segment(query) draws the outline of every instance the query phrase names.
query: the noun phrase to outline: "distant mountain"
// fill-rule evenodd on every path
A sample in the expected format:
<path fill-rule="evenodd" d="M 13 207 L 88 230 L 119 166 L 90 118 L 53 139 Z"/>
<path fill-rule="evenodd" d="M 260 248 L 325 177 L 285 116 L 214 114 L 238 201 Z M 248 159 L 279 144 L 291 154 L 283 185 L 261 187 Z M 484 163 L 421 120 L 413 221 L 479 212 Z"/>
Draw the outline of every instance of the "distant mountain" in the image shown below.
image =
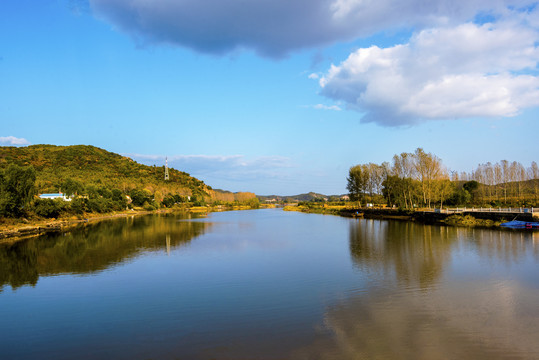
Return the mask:
<path fill-rule="evenodd" d="M 312 192 L 308 193 L 290 196 L 274 195 L 257 195 L 258 199 L 262 202 L 299 202 L 322 201 L 336 201 L 340 200 L 343 195 L 326 195 L 318 193 Z"/>

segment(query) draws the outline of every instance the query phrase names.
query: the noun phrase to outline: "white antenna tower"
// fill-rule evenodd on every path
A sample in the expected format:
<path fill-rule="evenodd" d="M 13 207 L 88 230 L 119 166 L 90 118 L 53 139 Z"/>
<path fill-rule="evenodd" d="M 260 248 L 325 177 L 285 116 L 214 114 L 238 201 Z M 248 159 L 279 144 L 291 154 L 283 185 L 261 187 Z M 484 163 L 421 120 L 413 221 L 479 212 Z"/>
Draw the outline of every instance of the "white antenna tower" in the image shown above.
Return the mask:
<path fill-rule="evenodd" d="M 165 176 L 164 180 L 167 181 L 169 180 L 168 162 L 168 157 L 166 157 L 165 170 Z"/>

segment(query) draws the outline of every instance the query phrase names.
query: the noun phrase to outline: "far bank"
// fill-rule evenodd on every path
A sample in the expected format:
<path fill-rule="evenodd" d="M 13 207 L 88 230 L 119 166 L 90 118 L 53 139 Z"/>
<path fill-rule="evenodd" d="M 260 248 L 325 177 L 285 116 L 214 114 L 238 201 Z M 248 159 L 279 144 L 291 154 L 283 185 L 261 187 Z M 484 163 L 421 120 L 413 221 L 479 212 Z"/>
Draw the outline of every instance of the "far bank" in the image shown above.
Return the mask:
<path fill-rule="evenodd" d="M 539 212 L 527 209 L 519 209 L 511 211 L 510 209 L 496 209 L 492 208 L 484 209 L 457 209 L 440 211 L 439 209 L 433 210 L 408 210 L 388 208 L 364 208 L 341 206 L 332 206 L 313 204 L 305 204 L 296 206 L 286 206 L 284 211 L 298 211 L 307 213 L 328 214 L 346 217 L 359 217 L 371 219 L 388 219 L 408 221 L 415 221 L 427 224 L 439 224 L 459 226 L 500 227 L 500 224 L 514 220 L 535 222 L 539 221 Z"/>

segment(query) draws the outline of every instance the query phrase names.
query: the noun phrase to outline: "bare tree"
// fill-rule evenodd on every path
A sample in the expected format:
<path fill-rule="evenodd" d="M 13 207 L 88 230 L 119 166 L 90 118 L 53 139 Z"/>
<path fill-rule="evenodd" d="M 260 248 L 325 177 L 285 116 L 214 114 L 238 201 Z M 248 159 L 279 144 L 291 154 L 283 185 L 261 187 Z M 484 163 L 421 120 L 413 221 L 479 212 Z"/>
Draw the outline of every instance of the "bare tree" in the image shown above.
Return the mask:
<path fill-rule="evenodd" d="M 498 189 L 499 191 L 499 185 L 503 183 L 503 171 L 502 166 L 498 163 L 496 163 L 494 167 L 494 174 L 496 186 L 496 200 L 499 201 L 499 194 Z"/>
<path fill-rule="evenodd" d="M 493 187 L 495 183 L 494 170 L 493 166 L 490 161 L 485 164 L 485 175 L 486 183 L 488 186 L 488 190 L 489 202 L 492 198 L 492 187 Z"/>
<path fill-rule="evenodd" d="M 441 160 L 433 154 L 425 152 L 422 148 L 417 148 L 414 154 L 415 166 L 421 184 L 424 204 L 431 208 L 431 201 L 433 197 L 434 185 L 434 180 L 436 180 L 441 170 Z"/>
<path fill-rule="evenodd" d="M 504 203 L 508 204 L 507 203 L 507 192 L 508 182 L 510 178 L 510 173 L 509 168 L 510 166 L 508 161 L 506 160 L 501 160 L 502 178 L 503 183 L 504 199 Z"/>
<path fill-rule="evenodd" d="M 531 164 L 530 168 L 528 170 L 528 178 L 533 181 L 532 182 L 535 203 L 536 202 L 538 201 L 538 192 L 539 168 L 536 162 L 534 160 Z"/>
<path fill-rule="evenodd" d="M 393 160 L 393 173 L 401 179 L 403 184 L 403 197 L 406 208 L 413 208 L 412 192 L 413 194 L 413 185 L 411 180 L 415 177 L 414 154 L 404 152 L 399 155 L 394 155 Z"/>

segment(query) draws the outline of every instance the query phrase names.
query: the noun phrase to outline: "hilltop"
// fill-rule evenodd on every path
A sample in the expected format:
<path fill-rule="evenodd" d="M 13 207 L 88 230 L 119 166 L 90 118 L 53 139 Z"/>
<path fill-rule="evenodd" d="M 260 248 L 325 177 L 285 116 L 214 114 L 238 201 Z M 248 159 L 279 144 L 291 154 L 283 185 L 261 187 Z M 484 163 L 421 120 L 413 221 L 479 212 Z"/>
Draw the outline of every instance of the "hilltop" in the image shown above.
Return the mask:
<path fill-rule="evenodd" d="M 0 147 L 0 169 L 6 168 L 10 164 L 15 164 L 21 166 L 33 166 L 36 171 L 36 190 L 41 193 L 48 192 L 58 192 L 66 179 L 71 179 L 86 185 L 105 186 L 109 188 L 117 188 L 125 191 L 136 188 L 147 189 L 152 193 L 158 190 L 162 193 L 172 193 L 184 195 L 190 195 L 194 193 L 205 194 L 212 189 L 201 181 L 184 172 L 169 168 L 169 181 L 164 181 L 164 167 L 149 166 L 138 163 L 127 157 L 116 154 L 97 147 L 86 145 L 63 146 L 47 145 L 33 145 L 25 147 Z"/>

